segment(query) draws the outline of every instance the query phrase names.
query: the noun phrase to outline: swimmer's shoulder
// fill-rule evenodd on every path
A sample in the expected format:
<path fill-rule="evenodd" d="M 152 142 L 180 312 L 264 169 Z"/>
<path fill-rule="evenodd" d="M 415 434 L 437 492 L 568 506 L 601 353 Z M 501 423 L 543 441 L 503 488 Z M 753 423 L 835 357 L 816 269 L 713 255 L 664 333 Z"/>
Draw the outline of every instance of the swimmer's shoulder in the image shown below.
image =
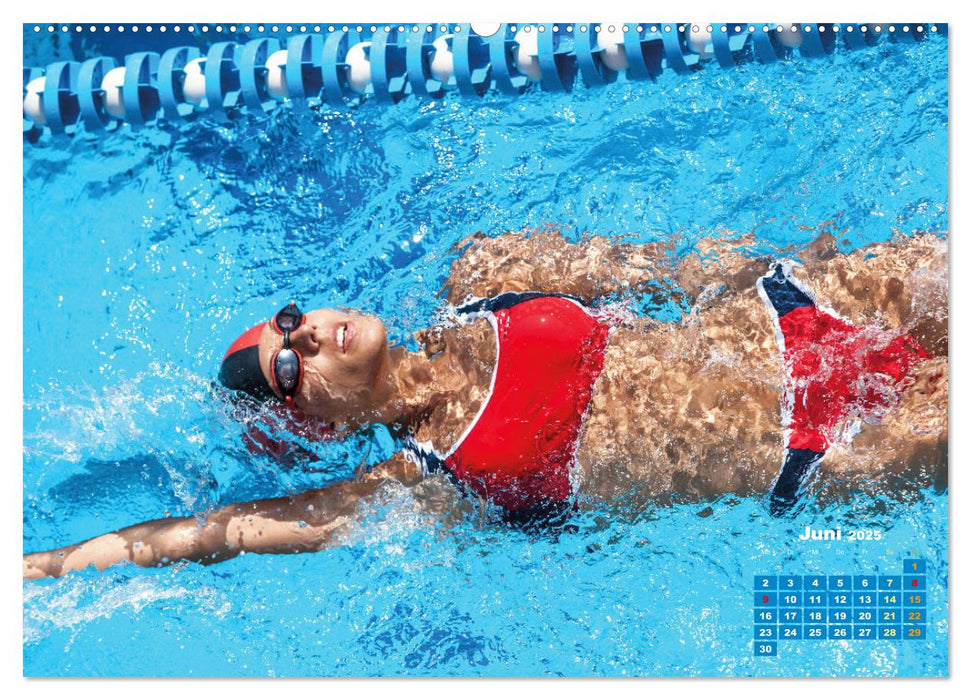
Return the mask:
<path fill-rule="evenodd" d="M 443 453 L 459 439 L 487 399 L 498 354 L 495 332 L 487 318 L 481 318 L 457 325 L 440 325 L 415 333 L 424 351 L 432 361 L 431 366 L 439 375 L 437 384 L 440 395 L 433 403 L 433 407 L 414 428 L 413 435 L 418 442 L 429 443 Z"/>

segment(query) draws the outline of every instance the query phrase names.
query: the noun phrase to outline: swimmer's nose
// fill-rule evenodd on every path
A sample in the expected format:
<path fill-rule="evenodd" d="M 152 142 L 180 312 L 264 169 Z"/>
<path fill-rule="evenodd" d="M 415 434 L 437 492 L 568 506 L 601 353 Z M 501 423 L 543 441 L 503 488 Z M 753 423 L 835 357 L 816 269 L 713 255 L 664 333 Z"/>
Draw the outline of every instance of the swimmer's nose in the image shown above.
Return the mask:
<path fill-rule="evenodd" d="M 292 333 L 290 338 L 292 347 L 304 354 L 316 352 L 319 348 L 318 332 L 316 324 L 305 323 Z"/>

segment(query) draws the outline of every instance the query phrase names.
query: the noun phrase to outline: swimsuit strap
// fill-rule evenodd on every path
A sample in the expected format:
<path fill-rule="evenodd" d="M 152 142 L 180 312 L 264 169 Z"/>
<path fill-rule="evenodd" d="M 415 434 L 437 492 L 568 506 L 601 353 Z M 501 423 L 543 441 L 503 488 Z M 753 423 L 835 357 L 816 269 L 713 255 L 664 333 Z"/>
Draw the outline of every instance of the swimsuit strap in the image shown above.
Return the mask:
<path fill-rule="evenodd" d="M 580 304 L 585 305 L 581 298 L 565 294 L 530 291 L 522 292 L 506 292 L 493 297 L 479 299 L 456 308 L 455 311 L 459 316 L 486 313 L 492 313 L 511 308 L 520 303 L 533 299 L 551 297 L 565 298 L 576 302 Z"/>
<path fill-rule="evenodd" d="M 427 442 L 427 447 L 416 440 L 411 434 L 404 438 L 403 445 L 403 450 L 406 455 L 421 468 L 425 475 L 444 474 L 448 481 L 456 487 L 462 496 L 471 495 L 465 484 L 454 475 L 447 465 L 444 458 Z"/>

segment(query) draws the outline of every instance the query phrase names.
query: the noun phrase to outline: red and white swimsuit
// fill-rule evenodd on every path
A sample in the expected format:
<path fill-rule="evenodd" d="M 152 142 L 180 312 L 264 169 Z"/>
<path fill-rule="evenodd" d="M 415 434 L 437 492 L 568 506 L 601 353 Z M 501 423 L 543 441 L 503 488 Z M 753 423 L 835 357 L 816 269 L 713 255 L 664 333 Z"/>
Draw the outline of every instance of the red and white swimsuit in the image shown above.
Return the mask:
<path fill-rule="evenodd" d="M 570 475 L 583 422 L 596 380 L 600 374 L 611 327 L 573 298 L 529 292 L 508 293 L 459 308 L 460 319 L 488 318 L 496 332 L 497 358 L 488 395 L 477 416 L 456 443 L 444 453 L 429 444 L 407 439 L 404 451 L 428 471 L 445 471 L 464 489 L 489 500 L 510 515 L 526 518 L 565 512 L 573 492 Z M 780 263 L 757 286 L 773 317 L 788 376 L 783 399 L 783 425 L 786 449 L 783 466 L 772 491 L 772 512 L 781 514 L 792 507 L 811 473 L 832 442 L 839 423 L 850 417 L 864 418 L 876 415 L 899 399 L 903 381 L 926 354 L 910 336 L 881 333 L 872 328 L 855 326 L 817 306 L 810 293 L 792 279 L 788 265 Z"/>
<path fill-rule="evenodd" d="M 814 468 L 837 437 L 835 432 L 844 420 L 876 417 L 899 400 L 905 380 L 918 362 L 928 355 L 910 335 L 885 332 L 873 326 L 856 326 L 817 305 L 810 291 L 802 287 L 791 275 L 791 265 L 777 262 L 769 274 L 758 281 L 758 290 L 772 316 L 788 376 L 783 397 L 783 424 L 786 440 L 786 451 L 782 469 L 773 489 L 771 507 L 774 514 L 781 514 L 793 506 Z"/>
<path fill-rule="evenodd" d="M 601 371 L 611 328 L 574 298 L 530 292 L 505 294 L 463 306 L 457 311 L 461 320 L 487 317 L 496 333 L 497 355 L 489 392 L 477 416 L 456 443 L 443 453 L 428 444 L 408 439 L 405 451 L 428 471 L 444 470 L 465 489 L 504 509 L 510 515 L 550 514 L 567 508 L 573 491 L 570 475 L 583 422 L 596 381 Z"/>

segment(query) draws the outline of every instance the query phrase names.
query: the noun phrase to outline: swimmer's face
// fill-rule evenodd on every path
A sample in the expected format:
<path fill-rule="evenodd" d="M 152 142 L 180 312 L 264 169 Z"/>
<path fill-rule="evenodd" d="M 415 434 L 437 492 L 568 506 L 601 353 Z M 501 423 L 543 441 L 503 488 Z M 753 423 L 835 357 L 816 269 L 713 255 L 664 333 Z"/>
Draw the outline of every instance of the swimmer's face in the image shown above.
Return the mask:
<path fill-rule="evenodd" d="M 390 362 L 385 326 L 379 318 L 350 310 L 317 309 L 306 313 L 305 322 L 290 334 L 291 347 L 303 357 L 303 381 L 293 401 L 304 412 L 331 422 L 369 422 L 369 412 L 386 392 Z M 271 362 L 274 353 L 282 347 L 284 338 L 267 323 L 261 332 L 259 348 L 260 365 L 267 380 L 272 387 Z"/>

